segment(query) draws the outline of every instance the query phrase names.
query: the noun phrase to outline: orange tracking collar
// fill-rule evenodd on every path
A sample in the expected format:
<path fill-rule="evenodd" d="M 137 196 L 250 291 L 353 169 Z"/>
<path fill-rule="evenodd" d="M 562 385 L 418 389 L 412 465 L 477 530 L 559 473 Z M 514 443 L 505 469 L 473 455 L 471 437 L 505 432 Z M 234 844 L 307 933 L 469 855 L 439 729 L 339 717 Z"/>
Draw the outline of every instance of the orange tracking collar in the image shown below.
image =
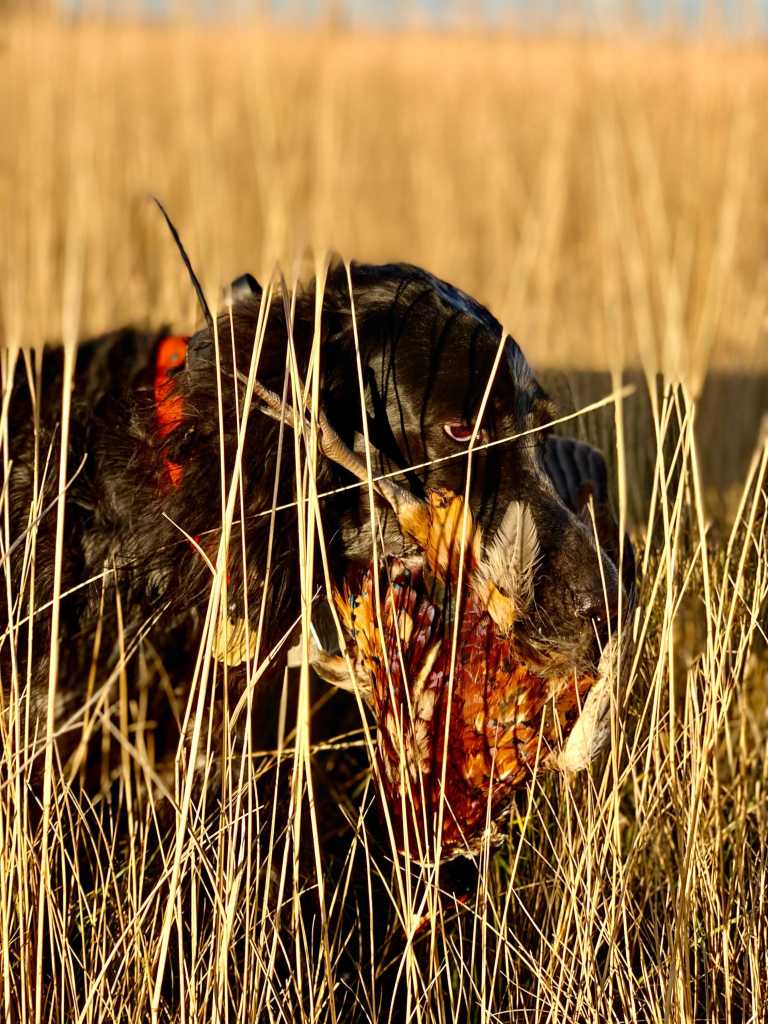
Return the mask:
<path fill-rule="evenodd" d="M 164 439 L 181 423 L 183 415 L 183 397 L 173 390 L 175 371 L 185 363 L 189 338 L 185 336 L 175 336 L 171 335 L 163 338 L 158 345 L 155 358 L 154 393 L 159 438 Z M 180 484 L 182 476 L 182 467 L 164 454 L 164 463 L 171 486 L 176 487 Z"/>

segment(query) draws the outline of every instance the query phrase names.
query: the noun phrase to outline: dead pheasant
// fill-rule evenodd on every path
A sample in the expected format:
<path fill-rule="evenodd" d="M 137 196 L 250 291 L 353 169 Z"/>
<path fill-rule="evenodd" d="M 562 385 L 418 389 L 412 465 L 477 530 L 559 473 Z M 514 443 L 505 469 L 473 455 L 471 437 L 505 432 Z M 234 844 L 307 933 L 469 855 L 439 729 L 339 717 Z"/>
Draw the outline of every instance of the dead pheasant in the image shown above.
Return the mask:
<path fill-rule="evenodd" d="M 402 533 L 411 541 L 417 554 L 408 558 L 389 557 L 361 572 L 333 596 L 345 636 L 347 657 L 312 649 L 313 666 L 324 679 L 346 688 L 358 687 L 376 722 L 377 773 L 385 808 L 399 847 L 421 861 L 433 858 L 437 834 L 443 859 L 479 849 L 484 833 L 493 835 L 514 791 L 529 780 L 535 771 L 576 770 L 587 766 L 608 740 L 609 700 L 617 663 L 616 640 L 611 638 L 593 675 L 552 675 L 543 656 L 522 647 L 513 626 L 524 616 L 533 597 L 533 579 L 539 548 L 533 516 L 523 503 L 512 502 L 494 536 L 486 540 L 462 498 L 447 490 L 432 490 L 423 501 L 387 479 L 374 485 L 396 513 Z M 340 440 L 322 414 L 319 418 L 321 451 L 366 481 L 366 465 Z M 266 412 L 296 425 L 294 417 L 270 391 L 256 386 Z"/>
<path fill-rule="evenodd" d="M 518 549 L 520 561 L 499 571 L 493 560 L 498 538 L 484 551 L 480 533 L 467 512 L 465 553 L 459 576 L 464 499 L 443 491 L 430 493 L 414 539 L 423 543 L 421 560 L 387 559 L 378 576 L 382 615 L 377 616 L 374 567 L 335 599 L 350 645 L 358 682 L 376 720 L 379 777 L 400 844 L 408 843 L 411 854 L 422 859 L 429 850 L 443 795 L 441 842 L 443 857 L 472 851 L 479 845 L 487 824 L 492 835 L 514 791 L 537 771 L 578 769 L 586 766 L 604 745 L 609 731 L 608 703 L 614 647 L 607 648 L 595 675 L 550 677 L 545 661 L 519 647 L 511 630 L 530 597 L 537 545 L 532 519 L 517 505 L 507 513 L 507 539 Z M 518 540 L 508 534 L 514 529 L 525 536 Z"/>

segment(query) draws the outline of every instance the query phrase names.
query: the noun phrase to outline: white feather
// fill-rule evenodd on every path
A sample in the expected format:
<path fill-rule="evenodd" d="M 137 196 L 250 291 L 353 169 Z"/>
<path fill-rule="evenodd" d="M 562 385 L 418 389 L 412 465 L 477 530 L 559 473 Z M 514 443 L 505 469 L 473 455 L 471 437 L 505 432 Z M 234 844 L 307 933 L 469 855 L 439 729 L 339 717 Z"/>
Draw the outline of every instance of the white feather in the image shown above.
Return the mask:
<path fill-rule="evenodd" d="M 512 601 L 519 615 L 527 610 L 533 598 L 534 573 L 540 554 L 540 547 L 534 517 L 529 507 L 522 502 L 514 501 L 508 507 L 493 540 L 487 548 L 477 570 L 477 578 L 482 585 L 492 584 L 498 591 Z"/>

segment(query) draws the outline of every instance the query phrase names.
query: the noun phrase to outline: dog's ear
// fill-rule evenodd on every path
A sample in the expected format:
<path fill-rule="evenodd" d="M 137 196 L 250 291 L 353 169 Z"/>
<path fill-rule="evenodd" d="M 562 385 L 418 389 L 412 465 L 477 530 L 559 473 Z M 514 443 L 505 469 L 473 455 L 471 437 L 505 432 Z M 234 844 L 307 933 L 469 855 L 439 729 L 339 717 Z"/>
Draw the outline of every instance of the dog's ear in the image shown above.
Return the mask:
<path fill-rule="evenodd" d="M 591 495 L 596 505 L 608 505 L 609 501 L 607 467 L 603 455 L 595 448 L 583 442 L 559 437 L 548 437 L 545 449 L 545 465 L 548 473 L 554 484 L 559 496 L 569 509 L 577 515 L 581 514 Z"/>
<path fill-rule="evenodd" d="M 600 545 L 618 567 L 620 559 L 621 541 L 618 524 L 612 510 L 608 484 L 607 466 L 604 457 L 598 450 L 583 442 L 557 437 L 549 437 L 545 449 L 545 467 L 562 501 L 575 514 L 584 517 L 591 528 L 592 514 L 589 509 L 590 501 L 593 505 L 595 526 Z M 630 601 L 634 600 L 636 584 L 636 566 L 633 548 L 629 538 L 625 533 L 623 549 L 622 580 Z"/>

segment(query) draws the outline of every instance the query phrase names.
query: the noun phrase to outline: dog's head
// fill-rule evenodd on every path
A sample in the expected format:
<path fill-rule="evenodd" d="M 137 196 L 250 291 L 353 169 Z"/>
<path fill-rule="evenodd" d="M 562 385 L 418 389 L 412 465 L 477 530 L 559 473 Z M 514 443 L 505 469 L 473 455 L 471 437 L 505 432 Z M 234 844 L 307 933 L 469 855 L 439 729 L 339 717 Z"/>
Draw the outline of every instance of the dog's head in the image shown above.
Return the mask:
<path fill-rule="evenodd" d="M 325 417 L 349 449 L 363 454 L 367 432 L 373 475 L 398 474 L 394 479 L 416 497 L 441 486 L 469 496 L 471 510 L 486 537 L 502 536 L 501 527 L 511 506 L 523 508 L 536 529 L 537 549 L 532 601 L 517 629 L 520 641 L 545 654 L 555 669 L 589 669 L 614 626 L 621 606 L 627 608 L 627 593 L 620 602 L 618 531 L 609 510 L 605 464 L 599 453 L 585 445 L 555 438 L 549 425 L 554 410 L 514 339 L 502 336 L 501 324 L 478 302 L 428 273 L 409 265 L 351 266 L 352 303 L 345 266 L 332 266 L 322 292 L 320 402 Z M 373 553 L 367 488 L 360 487 L 336 498 L 326 532 L 334 541 L 340 573 L 352 562 L 368 563 Z M 282 300 L 273 304 L 257 375 L 274 393 L 283 394 L 286 347 L 286 310 Z M 253 280 L 243 279 L 236 290 L 233 317 L 241 367 L 248 362 L 261 296 Z M 300 373 L 306 372 L 317 317 L 314 284 L 295 300 L 291 333 Z M 404 554 L 409 546 L 392 511 L 382 502 L 381 524 L 384 547 L 389 553 Z M 625 588 L 631 585 L 633 569 L 629 550 L 624 554 Z M 346 484 L 344 472 L 334 465 L 327 471 Z M 229 317 L 220 322 L 225 350 Z"/>
<path fill-rule="evenodd" d="M 531 513 L 539 545 L 530 610 L 517 629 L 521 640 L 546 653 L 553 668 L 587 668 L 616 625 L 620 605 L 627 608 L 627 594 L 620 603 L 618 532 L 610 512 L 604 459 L 589 446 L 555 438 L 549 424 L 555 412 L 518 345 L 485 308 L 465 294 L 415 267 L 398 265 L 381 267 L 353 266 L 352 276 L 367 431 L 376 475 L 404 471 L 397 480 L 417 495 L 440 485 L 463 495 L 467 486 L 472 512 L 487 537 L 497 536 L 510 506 L 522 506 Z M 353 352 L 340 357 L 351 374 L 331 366 L 332 348 L 326 374 L 326 413 L 351 446 L 362 452 L 364 444 L 360 408 L 360 385 Z M 365 528 L 368 514 L 364 499 L 348 511 L 344 521 L 346 553 L 362 560 L 370 558 L 370 538 Z M 349 308 L 348 283 L 330 276 L 330 304 L 338 303 L 335 315 Z M 392 516 L 384 519 L 384 538 L 387 550 L 398 553 L 404 542 Z M 633 571 L 626 553 L 625 581 Z"/>

